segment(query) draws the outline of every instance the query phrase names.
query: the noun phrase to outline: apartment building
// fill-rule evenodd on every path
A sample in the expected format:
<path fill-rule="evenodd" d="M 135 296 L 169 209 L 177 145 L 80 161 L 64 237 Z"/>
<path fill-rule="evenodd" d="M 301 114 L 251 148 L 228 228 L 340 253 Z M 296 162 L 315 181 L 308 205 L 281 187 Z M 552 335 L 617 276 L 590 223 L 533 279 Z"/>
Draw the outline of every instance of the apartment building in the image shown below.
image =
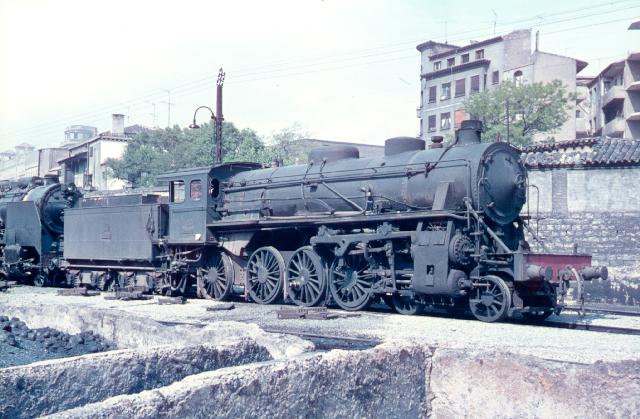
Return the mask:
<path fill-rule="evenodd" d="M 454 135 L 454 131 L 465 117 L 464 102 L 470 95 L 496 86 L 503 81 L 510 80 L 518 84 L 523 83 L 548 82 L 559 79 L 571 94 L 576 92 L 576 76 L 588 63 L 568 57 L 540 51 L 537 47 L 532 51 L 531 30 L 516 30 L 508 34 L 461 46 L 430 41 L 418 45 L 417 49 L 421 54 L 421 103 L 416 113 L 420 121 L 420 137 L 426 139 L 437 134 L 449 139 Z M 551 137 L 562 138 L 576 138 L 576 104 L 572 103 L 567 115 L 568 119 L 564 125 L 555 132 L 537 136 L 536 140 L 544 140 Z"/>
<path fill-rule="evenodd" d="M 590 128 L 595 135 L 640 139 L 640 52 L 630 53 L 625 59 L 610 64 L 588 83 L 590 99 Z"/>
<path fill-rule="evenodd" d="M 113 177 L 106 165 L 107 160 L 111 158 L 118 159 L 122 157 L 129 141 L 132 137 L 147 129 L 138 125 L 124 127 L 124 114 L 112 114 L 112 129 L 70 146 L 68 157 L 60 160 L 62 179 L 65 183 L 75 183 L 78 187 L 88 190 L 116 190 L 123 189 L 126 185 L 125 181 Z"/>

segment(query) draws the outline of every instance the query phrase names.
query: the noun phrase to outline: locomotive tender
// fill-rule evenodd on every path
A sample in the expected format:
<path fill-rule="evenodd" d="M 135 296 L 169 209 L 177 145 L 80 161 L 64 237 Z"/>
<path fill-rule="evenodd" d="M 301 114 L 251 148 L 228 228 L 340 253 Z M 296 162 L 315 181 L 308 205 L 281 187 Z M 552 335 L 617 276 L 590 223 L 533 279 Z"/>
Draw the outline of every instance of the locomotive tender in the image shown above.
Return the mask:
<path fill-rule="evenodd" d="M 569 279 L 607 278 L 606 268 L 592 268 L 590 256 L 533 254 L 525 239 L 526 220 L 520 214 L 526 199 L 527 173 L 516 148 L 504 142 L 480 143 L 481 122 L 464 120 L 454 142 L 446 147 L 435 141 L 427 150 L 423 140 L 407 137 L 388 139 L 383 157 L 360 159 L 356 147 L 326 146 L 310 151 L 308 164 L 265 168 L 255 163 L 230 163 L 169 173 L 160 178 L 169 184 L 168 203 L 160 195 L 146 194 L 82 198 L 76 207 L 65 210 L 64 238 L 64 264 L 70 283 L 107 289 L 111 287 L 139 287 L 146 291 L 169 293 L 195 293 L 201 297 L 224 300 L 239 294 L 262 305 L 287 299 L 302 307 L 333 303 L 346 310 L 359 310 L 380 298 L 402 314 L 419 313 L 426 304 L 455 309 L 466 305 L 477 319 L 493 323 L 519 312 L 533 319 L 543 319 L 563 308 L 557 301 L 557 289 Z"/>

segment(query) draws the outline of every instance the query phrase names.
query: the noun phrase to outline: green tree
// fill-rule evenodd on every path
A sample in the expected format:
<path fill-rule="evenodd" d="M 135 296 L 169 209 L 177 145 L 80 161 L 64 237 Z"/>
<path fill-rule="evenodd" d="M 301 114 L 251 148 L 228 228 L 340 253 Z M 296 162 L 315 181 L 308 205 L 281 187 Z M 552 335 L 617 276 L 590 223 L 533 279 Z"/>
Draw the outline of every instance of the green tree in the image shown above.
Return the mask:
<path fill-rule="evenodd" d="M 272 161 L 276 160 L 288 165 L 306 162 L 308 150 L 300 140 L 308 138 L 310 134 L 302 129 L 297 123 L 271 134 L 266 141 L 268 145 L 266 151 L 267 157 Z"/>
<path fill-rule="evenodd" d="M 199 130 L 182 129 L 178 126 L 145 132 L 138 135 L 129 142 L 121 159 L 109 159 L 106 163 L 115 177 L 126 180 L 134 187 L 155 185 L 156 178 L 159 174 L 191 167 L 208 166 L 214 163 L 213 124 L 203 124 Z M 232 122 L 223 122 L 223 155 L 224 161 L 254 161 L 264 163 L 270 162 L 271 157 L 263 142 L 255 131 L 251 129 L 238 129 Z"/>
<path fill-rule="evenodd" d="M 549 83 L 537 83 L 518 85 L 511 82 L 505 82 L 493 89 L 486 90 L 472 95 L 465 101 L 465 110 L 472 118 L 482 120 L 486 130 L 483 138 L 487 141 L 501 140 L 506 141 L 508 136 L 510 142 L 519 145 L 532 144 L 534 134 L 555 131 L 565 123 L 569 116 L 570 102 L 576 99 L 574 95 L 569 93 L 559 80 L 555 80 Z M 507 120 L 509 126 L 507 131 Z"/>

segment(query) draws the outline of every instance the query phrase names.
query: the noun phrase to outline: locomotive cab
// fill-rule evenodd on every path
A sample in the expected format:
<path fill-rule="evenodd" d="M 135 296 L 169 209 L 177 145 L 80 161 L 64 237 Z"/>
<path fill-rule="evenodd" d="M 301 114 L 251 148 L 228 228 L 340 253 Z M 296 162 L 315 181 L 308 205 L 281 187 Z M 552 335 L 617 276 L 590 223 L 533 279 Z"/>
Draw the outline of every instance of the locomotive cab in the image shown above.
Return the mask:
<path fill-rule="evenodd" d="M 210 183 L 210 168 L 196 168 L 171 173 L 161 176 L 158 180 L 168 182 L 169 198 L 169 222 L 167 239 L 173 243 L 203 243 L 207 239 L 205 226 L 208 219 L 213 218 L 206 212 L 212 198 L 207 192 L 207 187 Z"/>
<path fill-rule="evenodd" d="M 220 209 L 223 207 L 224 187 L 226 179 L 242 171 L 257 169 L 262 166 L 257 163 L 235 162 L 237 163 L 227 163 L 211 167 L 189 169 L 166 174 L 159 177 L 158 180 L 168 183 L 169 193 L 169 223 L 167 239 L 171 244 L 193 244 L 211 242 L 215 240 L 208 230 L 206 226 L 221 219 Z"/>

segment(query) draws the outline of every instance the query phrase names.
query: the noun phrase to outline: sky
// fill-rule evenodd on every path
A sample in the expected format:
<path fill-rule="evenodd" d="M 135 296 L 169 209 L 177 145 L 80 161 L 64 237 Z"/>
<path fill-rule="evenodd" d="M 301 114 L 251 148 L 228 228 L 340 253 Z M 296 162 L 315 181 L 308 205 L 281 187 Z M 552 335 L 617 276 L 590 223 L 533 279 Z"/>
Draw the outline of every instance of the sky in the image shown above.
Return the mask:
<path fill-rule="evenodd" d="M 177 1 L 0 0 L 0 152 L 25 141 L 38 147 L 60 145 L 67 125 L 79 124 L 96 126 L 99 132 L 111 129 L 111 113 L 125 113 L 128 124 L 164 127 L 168 125 L 188 126 L 198 105 L 215 105 L 215 84 L 220 66 L 226 71 L 224 86 L 224 118 L 242 128 L 252 128 L 265 137 L 294 124 L 313 138 L 383 145 L 385 138 L 419 133 L 417 113 L 420 94 L 420 57 L 415 45 L 428 40 L 445 41 L 459 45 L 524 28 L 540 31 L 540 49 L 590 62 L 580 75 L 595 75 L 611 62 L 624 58 L 628 52 L 640 50 L 640 31 L 626 30 L 630 23 L 640 19 L 640 0 L 582 0 L 578 2 L 539 0 L 535 2 L 399 0 L 295 0 L 247 1 L 185 0 Z M 209 116 L 201 110 L 197 121 L 206 122 Z"/>

